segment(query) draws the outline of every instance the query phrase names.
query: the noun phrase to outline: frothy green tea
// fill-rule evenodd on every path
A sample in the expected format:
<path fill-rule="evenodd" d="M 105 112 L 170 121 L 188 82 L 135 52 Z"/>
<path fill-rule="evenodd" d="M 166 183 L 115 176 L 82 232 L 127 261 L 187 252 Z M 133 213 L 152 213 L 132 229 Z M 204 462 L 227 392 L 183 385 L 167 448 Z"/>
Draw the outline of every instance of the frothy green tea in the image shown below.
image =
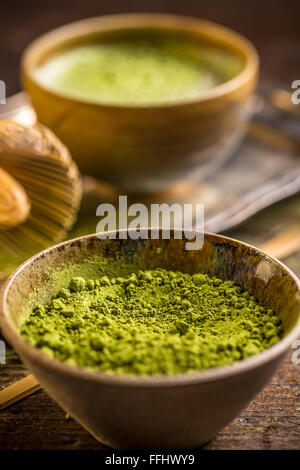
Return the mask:
<path fill-rule="evenodd" d="M 78 365 L 111 373 L 152 374 L 169 374 L 194 371 L 229 364 L 259 353 L 279 341 L 283 333 L 280 318 L 270 309 L 263 306 L 249 293 L 231 281 L 226 281 L 203 274 L 191 274 L 160 269 L 130 271 L 124 265 L 114 271 L 112 270 L 96 279 L 90 279 L 79 276 L 72 278 L 68 286 L 60 289 L 50 302 L 44 305 L 36 304 L 31 313 L 23 323 L 20 332 L 26 340 L 49 356 L 65 361 L 72 365 Z M 106 261 L 99 259 L 99 266 L 107 267 Z M 59 275 L 63 278 L 67 274 L 63 270 Z"/>
<path fill-rule="evenodd" d="M 83 44 L 64 50 L 48 58 L 36 71 L 36 78 L 45 86 L 70 97 L 77 98 L 97 103 L 118 104 L 124 105 L 155 104 L 181 101 L 198 97 L 204 92 L 236 76 L 241 70 L 243 66 L 241 58 L 227 51 L 212 46 L 181 39 L 154 36 L 145 38 L 135 37 L 108 41 Z"/>

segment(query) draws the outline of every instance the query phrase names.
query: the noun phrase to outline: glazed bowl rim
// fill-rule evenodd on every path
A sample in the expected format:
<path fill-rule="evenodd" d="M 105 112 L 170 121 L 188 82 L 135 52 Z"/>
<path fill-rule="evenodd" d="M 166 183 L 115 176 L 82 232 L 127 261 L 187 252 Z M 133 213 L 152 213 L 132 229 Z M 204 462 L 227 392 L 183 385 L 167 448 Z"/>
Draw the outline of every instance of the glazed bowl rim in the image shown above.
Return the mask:
<path fill-rule="evenodd" d="M 46 368 L 90 381 L 132 387 L 172 387 L 198 384 L 217 381 L 252 370 L 267 363 L 285 353 L 295 339 L 300 336 L 300 311 L 296 325 L 279 342 L 260 353 L 228 365 L 202 370 L 177 374 L 148 376 L 144 375 L 116 374 L 110 374 L 103 371 L 93 371 L 80 366 L 72 366 L 58 359 L 50 358 L 35 347 L 26 342 L 17 331 L 6 312 L 6 306 L 10 288 L 16 278 L 28 265 L 33 264 L 39 257 L 50 256 L 54 252 L 62 248 L 94 239 L 101 241 L 101 236 L 106 239 L 108 234 L 122 232 L 122 230 L 115 230 L 110 232 L 86 235 L 62 242 L 44 250 L 28 259 L 11 274 L 1 289 L 0 324 L 6 337 L 13 346 L 17 343 L 17 350 Z M 204 236 L 221 241 L 237 244 L 257 253 L 264 259 L 275 261 L 294 281 L 300 294 L 300 282 L 297 276 L 286 266 L 281 262 L 263 251 L 243 242 L 222 235 L 204 232 Z M 190 230 L 194 233 L 203 233 L 196 230 Z"/>
<path fill-rule="evenodd" d="M 69 103 L 87 106 L 93 108 L 100 108 L 112 110 L 149 110 L 178 108 L 213 102 L 218 99 L 231 95 L 251 81 L 256 79 L 259 67 L 259 59 L 257 51 L 253 44 L 245 37 L 232 29 L 214 22 L 190 16 L 159 13 L 126 13 L 112 15 L 96 16 L 73 22 L 55 28 L 41 35 L 32 41 L 24 50 L 21 59 L 21 78 L 23 83 L 29 80 L 39 89 L 47 92 L 50 96 L 64 100 Z M 216 38 L 222 37 L 220 42 L 234 44 L 243 54 L 245 58 L 245 64 L 240 73 L 229 80 L 211 88 L 197 97 L 164 103 L 139 104 L 95 102 L 65 94 L 43 84 L 35 77 L 34 70 L 41 54 L 46 53 L 54 46 L 64 41 L 64 37 L 71 39 L 69 35 L 73 33 L 75 37 L 87 37 L 95 32 L 100 28 L 98 32 L 132 27 L 137 22 L 135 29 L 146 27 L 156 27 L 161 30 L 168 29 L 167 25 L 175 24 L 179 28 L 180 21 L 185 22 L 182 31 L 186 31 L 185 27 L 189 27 L 191 31 L 198 29 L 203 31 L 207 37 Z M 78 32 L 80 30 L 86 28 L 86 33 Z M 214 30 L 214 35 L 208 32 Z M 54 37 L 58 35 L 60 39 Z"/>

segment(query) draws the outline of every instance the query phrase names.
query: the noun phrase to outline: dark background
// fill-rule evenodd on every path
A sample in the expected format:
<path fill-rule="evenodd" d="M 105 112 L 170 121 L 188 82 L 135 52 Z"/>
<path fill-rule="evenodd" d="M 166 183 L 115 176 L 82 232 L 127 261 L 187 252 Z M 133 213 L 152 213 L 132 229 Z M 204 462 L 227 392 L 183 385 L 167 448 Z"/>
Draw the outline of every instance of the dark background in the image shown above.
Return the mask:
<path fill-rule="evenodd" d="M 20 88 L 18 77 L 18 67 L 20 55 L 25 46 L 38 35 L 61 24 L 91 16 L 124 12 L 135 12 L 144 11 L 178 13 L 195 16 L 215 21 L 231 27 L 247 36 L 258 48 L 261 59 L 261 76 L 279 82 L 286 86 L 290 86 L 291 81 L 300 78 L 300 0 L 275 0 L 271 1 L 261 0 L 151 0 L 112 0 L 108 1 L 90 0 L 28 0 L 21 2 L 14 0 L 2 0 L 0 8 L 0 78 L 6 82 L 8 96 L 17 92 Z"/>

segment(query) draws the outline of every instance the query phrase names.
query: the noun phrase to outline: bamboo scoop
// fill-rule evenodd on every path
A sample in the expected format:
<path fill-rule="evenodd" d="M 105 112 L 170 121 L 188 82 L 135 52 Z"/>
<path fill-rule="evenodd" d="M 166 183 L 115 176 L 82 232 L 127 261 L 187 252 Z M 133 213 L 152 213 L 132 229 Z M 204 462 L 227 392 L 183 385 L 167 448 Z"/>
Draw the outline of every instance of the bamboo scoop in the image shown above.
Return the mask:
<path fill-rule="evenodd" d="M 0 119 L 0 186 L 5 183 L 0 192 L 0 265 L 1 263 L 1 252 L 24 255 L 24 259 L 56 242 L 61 240 L 72 226 L 76 219 L 82 193 L 81 180 L 78 170 L 67 149 L 49 129 L 39 124 L 28 126 L 4 119 Z M 9 214 L 2 206 L 7 203 L 11 204 Z M 4 277 L 7 273 L 5 272 L 0 273 Z"/>
<path fill-rule="evenodd" d="M 264 243 L 261 247 L 262 250 L 267 252 L 271 255 L 275 257 L 285 258 L 300 249 L 300 225 L 293 225 L 271 239 Z M 41 388 L 39 383 L 32 373 L 1 391 L 0 392 L 0 410 L 5 408 L 18 401 L 30 395 Z"/>

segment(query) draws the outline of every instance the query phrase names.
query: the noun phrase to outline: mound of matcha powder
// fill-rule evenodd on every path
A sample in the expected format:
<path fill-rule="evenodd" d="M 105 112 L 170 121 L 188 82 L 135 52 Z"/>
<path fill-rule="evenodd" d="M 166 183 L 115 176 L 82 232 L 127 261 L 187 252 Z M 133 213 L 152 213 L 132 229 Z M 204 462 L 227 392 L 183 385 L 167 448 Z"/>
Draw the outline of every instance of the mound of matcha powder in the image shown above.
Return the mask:
<path fill-rule="evenodd" d="M 279 341 L 283 333 L 279 317 L 271 310 L 259 304 L 256 299 L 231 281 L 225 281 L 202 274 L 189 274 L 157 268 L 153 270 L 142 270 L 122 277 L 104 276 L 96 280 L 79 277 L 71 279 L 69 287 L 61 289 L 48 305 L 37 305 L 21 327 L 21 333 L 25 339 L 48 355 L 75 365 L 117 373 L 150 374 L 169 374 L 194 371 L 228 364 L 258 353 Z"/>

